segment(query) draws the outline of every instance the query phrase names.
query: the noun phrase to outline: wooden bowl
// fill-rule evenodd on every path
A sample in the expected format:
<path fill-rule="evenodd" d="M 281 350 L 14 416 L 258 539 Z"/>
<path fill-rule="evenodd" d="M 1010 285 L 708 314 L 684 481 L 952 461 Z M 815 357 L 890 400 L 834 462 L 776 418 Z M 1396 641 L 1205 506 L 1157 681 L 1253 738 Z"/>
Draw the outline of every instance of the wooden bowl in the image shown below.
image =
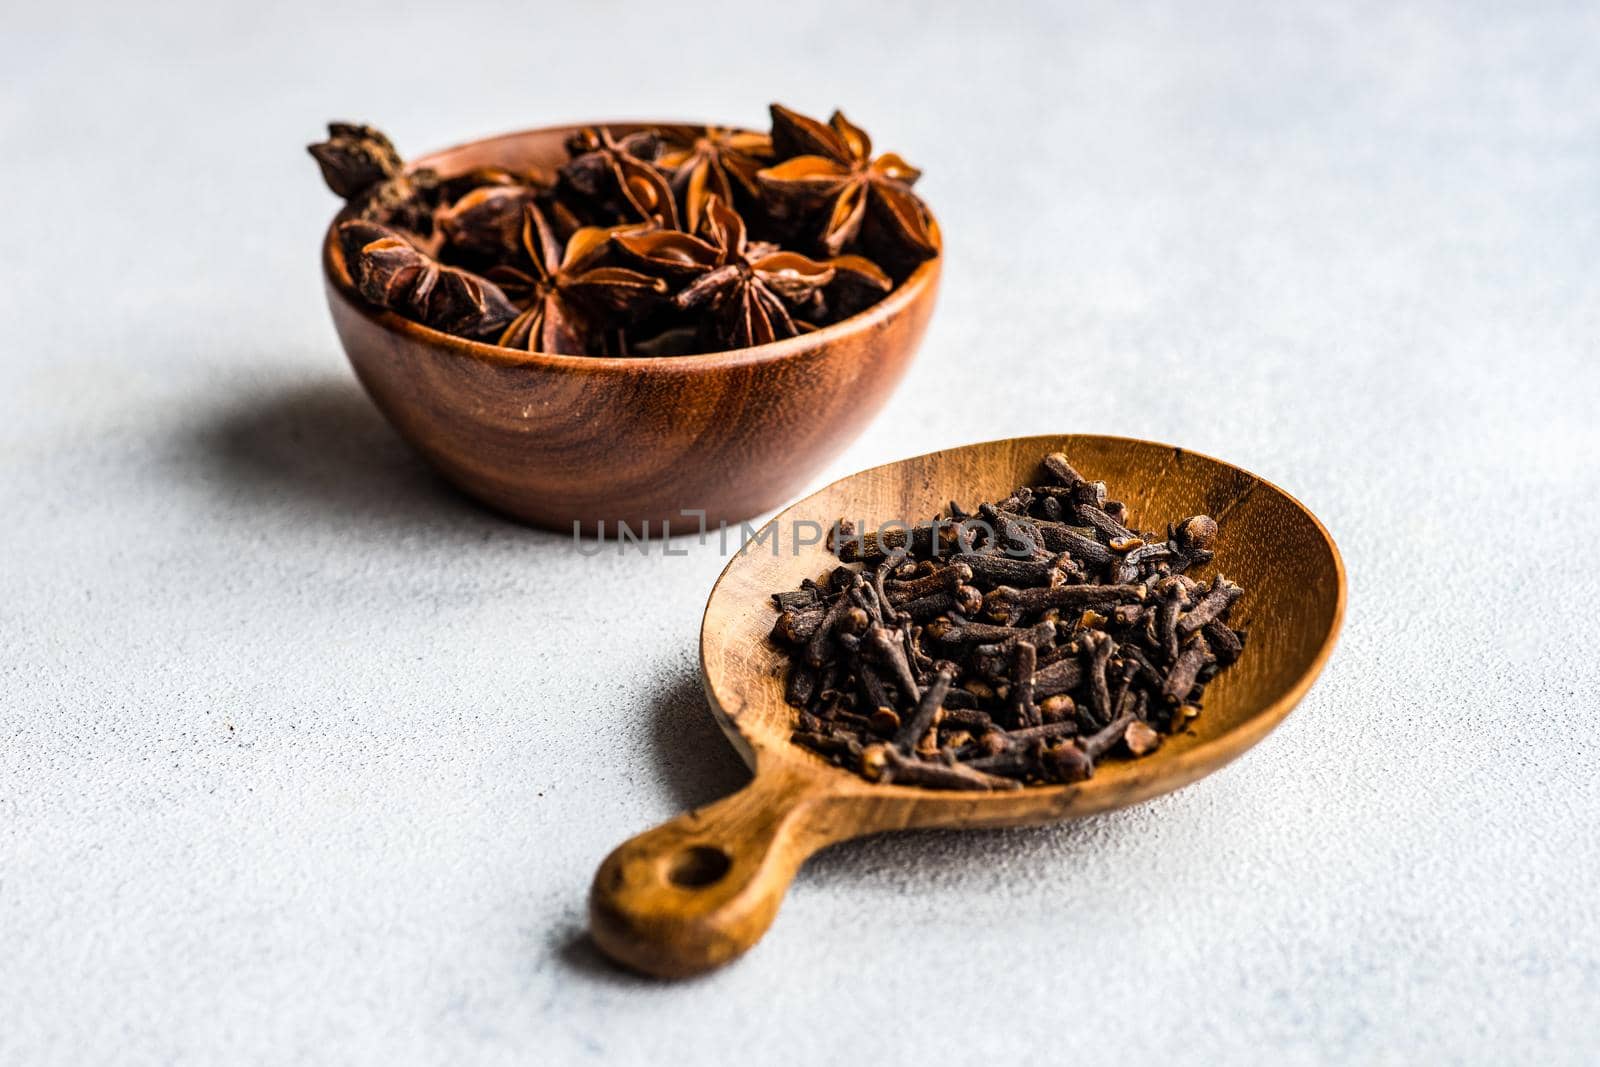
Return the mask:
<path fill-rule="evenodd" d="M 889 397 L 912 359 L 936 300 L 941 259 L 928 260 L 881 302 L 848 319 L 806 335 L 755 347 L 701 355 L 649 358 L 593 358 L 529 353 L 457 338 L 368 305 L 354 290 L 331 225 L 323 246 L 325 285 L 332 316 L 344 349 L 365 389 L 398 432 L 456 486 L 497 510 L 538 526 L 595 532 L 603 521 L 615 537 L 618 521 L 657 535 L 669 521 L 679 533 L 698 527 L 700 509 L 709 524 L 742 520 L 783 503 L 858 435 Z M 453 148 L 414 161 L 449 176 L 483 165 L 551 168 L 566 159 L 564 141 L 578 126 L 518 132 Z M 616 123 L 616 132 L 676 124 Z"/>
<path fill-rule="evenodd" d="M 997 441 L 943 451 L 868 470 L 827 486 L 772 520 L 779 541 L 776 555 L 764 544 L 734 558 L 712 590 L 701 632 L 702 677 L 714 714 L 756 776 L 741 792 L 631 839 L 603 861 L 591 892 L 591 930 L 600 948 L 616 959 L 645 973 L 676 978 L 714 968 L 746 950 L 766 931 L 798 866 L 818 848 L 859 835 L 910 828 L 1014 826 L 1047 822 L 1120 808 L 1175 789 L 1218 769 L 1264 737 L 1309 689 L 1332 650 L 1345 607 L 1345 572 L 1333 539 L 1311 513 L 1280 488 L 1223 462 L 1158 443 L 1102 436 L 1049 436 Z M 805 520 L 827 525 L 842 517 L 865 520 L 868 530 L 887 520 L 922 521 L 941 511 L 952 497 L 968 504 L 999 499 L 1019 485 L 1041 482 L 1040 460 L 1054 450 L 1063 452 L 1086 477 L 1104 481 L 1140 525 L 1154 526 L 1199 512 L 1212 515 L 1219 525 L 1215 566 L 1189 572 L 1202 577 L 1217 569 L 1245 587 L 1232 619 L 1250 630 L 1244 656 L 1206 688 L 1203 714 L 1142 760 L 1110 760 L 1085 782 L 992 793 L 946 792 L 867 782 L 789 741 L 795 713 L 784 701 L 785 654 L 767 638 L 776 613 L 769 596 L 838 565 L 824 545 L 795 546 L 789 535 Z"/>

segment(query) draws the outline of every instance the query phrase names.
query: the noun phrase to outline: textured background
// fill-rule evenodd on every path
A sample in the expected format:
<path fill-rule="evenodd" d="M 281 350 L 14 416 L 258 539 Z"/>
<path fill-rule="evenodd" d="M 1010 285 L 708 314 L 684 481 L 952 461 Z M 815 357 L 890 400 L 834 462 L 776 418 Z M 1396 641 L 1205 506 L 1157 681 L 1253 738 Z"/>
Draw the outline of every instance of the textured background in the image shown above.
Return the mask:
<path fill-rule="evenodd" d="M 1121 1058 L 1157 1063 L 1496 1060 L 1581 1063 L 1600 1057 L 1600 796 L 1595 775 L 1600 273 L 1600 13 L 1583 5 L 778 5 L 444 5 L 412 12 L 292 1 L 236 9 L 54 3 L 6 13 L 0 100 L 0 315 L 0 1062 L 751 1062 Z M 1335 532 L 1351 572 L 1351 606 L 1343 641 L 1316 690 L 1270 740 L 1216 777 L 1135 810 L 1041 831 L 908 835 L 838 847 L 806 868 L 767 940 L 740 964 L 691 985 L 653 985 L 611 970 L 583 940 L 585 890 L 596 863 L 625 836 L 736 787 L 744 777 L 696 692 L 696 624 L 721 558 L 691 543 L 687 558 L 580 558 L 568 539 L 509 525 L 446 491 L 380 423 L 344 366 L 321 299 L 315 247 L 334 205 L 302 149 L 329 116 L 371 119 L 413 152 L 503 130 L 596 115 L 700 116 L 758 123 L 770 98 L 823 114 L 836 103 L 920 167 L 948 239 L 946 290 L 921 356 L 891 405 L 829 475 L 954 443 L 1045 431 L 1101 431 L 1158 438 L 1234 460 L 1297 493 Z"/>

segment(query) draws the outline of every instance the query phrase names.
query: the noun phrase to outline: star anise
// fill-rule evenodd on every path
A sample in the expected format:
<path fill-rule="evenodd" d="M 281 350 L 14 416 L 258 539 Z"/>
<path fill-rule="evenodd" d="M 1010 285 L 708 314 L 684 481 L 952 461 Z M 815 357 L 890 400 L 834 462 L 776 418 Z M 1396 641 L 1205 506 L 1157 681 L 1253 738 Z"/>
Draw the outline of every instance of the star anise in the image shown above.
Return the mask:
<path fill-rule="evenodd" d="M 672 192 L 664 176 L 651 165 L 661 147 L 658 135 L 651 131 L 641 131 L 617 138 L 606 127 L 588 127 L 569 138 L 568 149 L 574 155 L 561 170 L 561 176 L 575 191 L 600 203 L 606 210 L 669 228 L 678 227 L 678 217 Z"/>
<path fill-rule="evenodd" d="M 545 194 L 551 192 L 555 185 L 554 173 L 537 167 L 513 169 L 486 164 L 440 180 L 441 197 L 452 202 L 477 189 L 487 186 L 517 186 L 530 188 Z"/>
<path fill-rule="evenodd" d="M 730 347 L 757 345 L 795 335 L 811 327 L 794 312 L 814 306 L 824 287 L 834 280 L 837 268 L 762 242 L 749 242 L 743 219 L 716 195 L 708 199 L 699 236 L 667 230 L 618 234 L 612 239 L 625 254 L 644 269 L 682 285 L 671 300 L 679 310 L 710 309 L 719 341 Z"/>
<path fill-rule="evenodd" d="M 551 354 L 585 355 L 600 347 L 603 328 L 598 316 L 627 319 L 664 296 L 668 288 L 663 280 L 621 267 L 598 265 L 614 237 L 638 227 L 581 228 L 563 246 L 536 205 L 524 205 L 521 262 L 495 267 L 487 275 L 523 310 L 506 327 L 496 343 L 504 346 Z"/>
<path fill-rule="evenodd" d="M 824 293 L 829 321 L 837 321 L 855 314 L 874 304 L 893 288 L 893 279 L 875 263 L 859 255 L 844 255 L 831 258 L 825 262 L 835 270 L 835 277 Z"/>
<path fill-rule="evenodd" d="M 442 175 L 428 168 L 406 167 L 389 139 L 370 126 L 330 123 L 328 140 L 309 147 L 331 189 L 347 200 L 338 234 L 352 278 L 366 300 L 442 330 L 537 351 L 597 355 L 664 355 L 761 344 L 839 321 L 875 303 L 920 260 L 936 252 L 931 219 L 910 188 L 918 173 L 895 154 L 874 157 L 868 136 L 836 113 L 826 126 L 774 104 L 771 136 L 722 126 L 648 128 L 626 133 L 600 126 L 583 128 L 567 139 L 568 159 L 560 168 L 542 169 L 519 155 Z"/>
<path fill-rule="evenodd" d="M 327 186 L 350 203 L 350 216 L 405 229 L 427 238 L 434 232 L 432 215 L 440 183 L 437 173 L 426 167 L 407 172 L 397 152 L 386 136 L 370 126 L 334 122 L 329 124 L 329 140 L 308 146 L 308 150 L 318 162 Z"/>
<path fill-rule="evenodd" d="M 308 146 L 308 150 L 318 163 L 328 187 L 345 200 L 353 200 L 378 183 L 403 173 L 403 162 L 393 144 L 381 131 L 366 125 L 336 122 L 329 122 L 329 137 L 327 141 Z"/>
<path fill-rule="evenodd" d="M 507 183 L 479 186 L 437 212 L 436 221 L 445 238 L 448 248 L 466 257 L 502 261 L 513 258 L 521 251 L 525 207 L 538 202 L 539 190 L 523 185 Z"/>
<path fill-rule="evenodd" d="M 338 236 L 352 278 L 365 299 L 441 331 L 479 339 L 498 334 L 518 312 L 500 288 L 476 274 L 441 264 L 393 228 L 355 219 L 339 225 Z"/>
<path fill-rule="evenodd" d="M 669 175 L 669 183 L 679 202 L 684 229 L 692 233 L 699 230 L 708 199 L 714 195 L 727 204 L 736 204 L 735 189 L 743 194 L 745 203 L 758 203 L 761 195 L 755 175 L 773 160 L 771 138 L 764 134 L 710 125 L 689 138 L 680 138 L 667 144 L 654 162 Z"/>
<path fill-rule="evenodd" d="M 773 148 L 784 161 L 757 174 L 776 216 L 820 215 L 824 220 L 818 240 L 834 256 L 859 236 L 869 216 L 896 255 L 918 260 L 938 254 L 923 205 L 910 189 L 921 173 L 893 152 L 873 158 L 870 137 L 836 110 L 826 125 L 776 104 L 771 106 Z"/>

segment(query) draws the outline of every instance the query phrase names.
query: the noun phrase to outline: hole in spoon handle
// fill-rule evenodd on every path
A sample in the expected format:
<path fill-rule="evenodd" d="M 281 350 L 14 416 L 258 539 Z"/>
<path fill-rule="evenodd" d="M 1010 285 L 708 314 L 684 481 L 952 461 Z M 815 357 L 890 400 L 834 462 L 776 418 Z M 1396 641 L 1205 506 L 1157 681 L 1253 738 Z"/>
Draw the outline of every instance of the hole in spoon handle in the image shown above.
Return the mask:
<path fill-rule="evenodd" d="M 739 792 L 631 838 L 611 853 L 597 871 L 590 894 L 590 928 L 597 945 L 614 960 L 656 977 L 687 977 L 724 965 L 754 945 L 769 927 L 796 872 L 810 854 L 831 840 L 815 816 L 820 797 L 810 779 L 780 770 L 760 774 Z"/>

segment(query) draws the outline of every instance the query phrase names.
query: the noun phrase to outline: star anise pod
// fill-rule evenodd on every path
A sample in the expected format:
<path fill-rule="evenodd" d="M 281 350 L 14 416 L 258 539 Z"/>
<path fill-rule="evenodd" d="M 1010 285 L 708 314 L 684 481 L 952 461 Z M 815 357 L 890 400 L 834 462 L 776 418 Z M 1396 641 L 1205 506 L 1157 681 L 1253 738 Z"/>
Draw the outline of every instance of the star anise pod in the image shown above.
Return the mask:
<path fill-rule="evenodd" d="M 359 219 L 341 223 L 337 234 L 352 278 L 365 299 L 437 330 L 477 339 L 497 334 L 518 312 L 501 289 L 478 275 L 439 263 L 397 230 Z"/>
<path fill-rule="evenodd" d="M 870 137 L 836 110 L 826 125 L 776 104 L 771 106 L 773 148 L 784 161 L 757 174 L 773 214 L 780 217 L 820 215 L 824 219 L 819 238 L 821 245 L 834 256 L 859 236 L 869 215 L 896 256 L 919 260 L 937 255 L 937 247 L 929 229 L 926 209 L 910 189 L 921 173 L 893 152 L 873 158 Z"/>
<path fill-rule="evenodd" d="M 797 309 L 810 308 L 837 274 L 836 267 L 764 243 L 749 241 L 743 219 L 716 195 L 708 199 L 699 236 L 668 230 L 616 234 L 612 241 L 643 269 L 682 285 L 671 301 L 679 310 L 709 309 L 720 341 L 729 347 L 747 347 L 793 336 L 810 326 L 794 314 Z"/>
<path fill-rule="evenodd" d="M 436 220 L 449 242 L 469 256 L 494 256 L 500 259 L 515 258 L 519 253 L 523 203 L 537 203 L 558 237 L 564 241 L 585 224 L 558 195 L 554 173 L 535 167 L 513 170 L 492 166 L 484 166 L 440 180 L 440 194 L 446 204 L 436 212 Z"/>
<path fill-rule="evenodd" d="M 589 355 L 602 345 L 602 318 L 625 320 L 664 296 L 668 288 L 663 280 L 621 267 L 598 265 L 613 238 L 633 227 L 579 229 L 563 246 L 538 208 L 530 203 L 524 207 L 522 231 L 522 259 L 516 266 L 502 265 L 490 270 L 489 275 L 523 311 L 507 325 L 497 342 L 504 346 L 554 354 Z"/>
<path fill-rule="evenodd" d="M 426 239 L 435 237 L 434 214 L 437 205 L 439 176 L 429 168 L 419 168 L 378 183 L 351 203 L 353 217 L 407 230 Z M 438 242 L 434 240 L 430 245 L 436 252 Z"/>
<path fill-rule="evenodd" d="M 825 261 L 835 270 L 835 278 L 824 292 L 828 322 L 839 321 L 864 310 L 879 300 L 895 286 L 890 276 L 870 260 L 858 255 L 842 255 Z"/>
<path fill-rule="evenodd" d="M 517 186 L 530 188 L 546 194 L 554 188 L 555 182 L 554 174 L 541 168 L 531 167 L 516 170 L 492 165 L 484 165 L 440 179 L 441 196 L 446 200 L 452 202 L 479 188 L 487 186 Z"/>
<path fill-rule="evenodd" d="M 363 124 L 329 123 L 329 140 L 308 146 L 308 150 L 315 158 L 330 189 L 350 203 L 352 217 L 402 228 L 427 237 L 433 233 L 432 215 L 441 180 L 433 170 L 423 167 L 407 173 L 393 144 L 382 132 Z"/>
<path fill-rule="evenodd" d="M 393 144 L 381 131 L 366 125 L 336 122 L 328 124 L 329 137 L 327 141 L 308 146 L 308 150 L 318 163 L 327 184 L 336 194 L 348 201 L 356 198 L 380 182 L 403 173 L 403 162 Z"/>
<path fill-rule="evenodd" d="M 539 202 L 539 191 L 528 186 L 508 183 L 479 186 L 438 211 L 435 218 L 449 249 L 466 257 L 502 261 L 514 258 L 521 250 L 525 207 Z"/>
<path fill-rule="evenodd" d="M 760 189 L 755 175 L 773 161 L 772 143 L 768 135 L 719 126 L 707 126 L 692 137 L 670 141 L 656 159 L 656 165 L 668 174 L 670 185 L 679 202 L 684 229 L 692 233 L 699 230 L 708 199 L 714 195 L 727 204 L 739 203 L 735 196 L 736 188 L 749 203 L 760 203 Z"/>
<path fill-rule="evenodd" d="M 574 155 L 561 170 L 561 178 L 577 192 L 596 201 L 612 213 L 671 228 L 678 227 L 678 217 L 672 192 L 665 178 L 651 163 L 659 151 L 660 139 L 653 131 L 641 131 L 617 138 L 606 127 L 588 127 L 569 138 L 568 149 Z"/>

